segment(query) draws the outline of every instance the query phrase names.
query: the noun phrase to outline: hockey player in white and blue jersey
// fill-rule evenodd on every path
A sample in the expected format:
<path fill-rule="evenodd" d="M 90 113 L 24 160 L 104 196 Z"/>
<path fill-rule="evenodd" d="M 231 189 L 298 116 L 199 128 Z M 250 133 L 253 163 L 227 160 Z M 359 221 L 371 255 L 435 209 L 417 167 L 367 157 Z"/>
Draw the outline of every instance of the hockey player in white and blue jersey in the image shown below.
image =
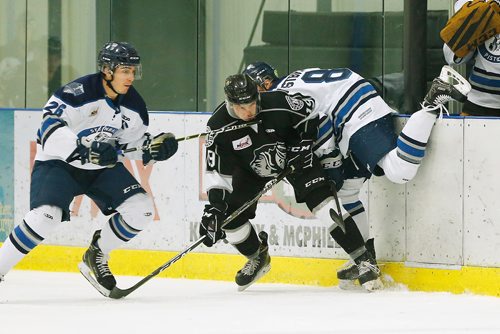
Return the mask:
<path fill-rule="evenodd" d="M 395 133 L 392 117 L 394 111 L 384 101 L 369 82 L 358 74 L 347 68 L 326 69 L 314 68 L 298 70 L 283 78 L 279 79 L 273 67 L 263 62 L 249 64 L 245 71 L 259 86 L 262 91 L 279 90 L 308 101 L 313 111 L 310 116 L 319 114 L 322 119 L 318 138 L 315 144 L 315 154 L 321 157 L 326 172 L 335 183 L 340 198 L 344 207 L 354 219 L 366 242 L 366 247 L 375 256 L 374 242 L 369 233 L 369 226 L 365 210 L 359 198 L 360 190 L 365 180 L 373 174 L 377 176 L 384 175 L 394 183 L 406 183 L 415 176 L 425 153 L 426 145 L 437 117 L 442 111 L 442 104 L 452 99 L 463 101 L 471 87 L 464 78 L 447 66 L 443 68 L 440 78 L 436 78 L 422 105 L 423 109 L 411 115 L 400 134 Z M 351 261 L 347 266 L 339 271 L 337 276 L 341 280 L 355 280 L 359 274 L 355 265 Z M 453 78 L 453 84 L 448 82 Z"/>
<path fill-rule="evenodd" d="M 443 49 L 444 57 L 448 64 L 452 65 L 458 65 L 468 63 L 473 64 L 469 77 L 469 81 L 472 88 L 463 107 L 461 116 L 500 116 L 500 34 L 496 34 L 477 47 L 464 57 L 457 57 L 448 45 L 444 44 Z M 472 0 L 457 0 L 454 6 L 455 13 Z"/>
<path fill-rule="evenodd" d="M 76 195 L 85 194 L 93 200 L 104 214 L 112 216 L 102 228 L 95 232 L 90 247 L 85 253 L 79 267 L 86 278 L 105 296 L 115 287 L 116 281 L 108 267 L 109 253 L 123 243 L 132 239 L 153 220 L 153 204 L 151 198 L 120 161 L 124 158 L 118 155 L 118 150 L 130 147 L 147 145 L 149 149 L 126 154 L 129 159 L 142 159 L 145 164 L 168 159 L 177 151 L 177 142 L 173 134 L 164 132 L 152 138 L 146 131 L 149 123 L 147 105 L 133 86 L 134 80 L 141 77 L 141 66 L 140 57 L 133 46 L 125 42 L 109 42 L 104 45 L 98 56 L 99 72 L 79 78 L 62 87 L 51 96 L 43 110 L 43 119 L 37 134 L 37 152 L 31 178 L 30 193 L 30 210 L 20 224 L 15 227 L 0 250 L 0 277 L 4 276 L 27 254 L 45 239 L 59 226 L 70 218 L 69 205 Z"/>

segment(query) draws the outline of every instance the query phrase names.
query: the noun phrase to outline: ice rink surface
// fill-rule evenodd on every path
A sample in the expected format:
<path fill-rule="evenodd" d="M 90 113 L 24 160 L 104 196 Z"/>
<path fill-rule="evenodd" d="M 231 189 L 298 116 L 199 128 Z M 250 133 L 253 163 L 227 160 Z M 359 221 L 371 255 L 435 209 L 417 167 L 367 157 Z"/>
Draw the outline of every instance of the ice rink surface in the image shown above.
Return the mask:
<path fill-rule="evenodd" d="M 318 334 L 323 333 L 437 333 L 500 333 L 500 298 L 471 295 L 457 295 L 442 293 L 409 292 L 399 288 L 373 293 L 340 290 L 336 287 L 325 288 L 306 286 L 271 284 L 256 284 L 243 292 L 238 292 L 234 283 L 223 282 L 156 278 L 152 280 L 123 300 L 111 300 L 103 297 L 79 274 L 12 271 L 0 285 L 0 333 L 24 334 L 29 333 L 71 334 L 76 333 L 114 334 L 139 333 L 212 333 L 225 334 L 249 333 L 253 334 L 264 333 Z M 118 277 L 118 285 L 124 289 L 137 281 L 138 277 Z"/>

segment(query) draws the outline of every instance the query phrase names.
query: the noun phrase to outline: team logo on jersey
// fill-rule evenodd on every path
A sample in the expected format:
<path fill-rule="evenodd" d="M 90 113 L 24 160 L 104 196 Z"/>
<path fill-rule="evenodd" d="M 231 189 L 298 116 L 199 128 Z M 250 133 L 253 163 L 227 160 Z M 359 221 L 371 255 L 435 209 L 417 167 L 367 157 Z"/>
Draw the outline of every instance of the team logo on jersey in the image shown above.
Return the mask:
<path fill-rule="evenodd" d="M 478 47 L 478 52 L 482 55 L 484 59 L 490 62 L 496 63 L 500 63 L 500 34 L 494 36 L 489 39 L 483 44 Z"/>
<path fill-rule="evenodd" d="M 304 107 L 304 103 L 302 100 L 295 98 L 291 96 L 286 95 L 285 98 L 289 105 L 292 110 L 296 111 L 300 110 Z"/>
<path fill-rule="evenodd" d="M 77 96 L 83 94 L 84 92 L 83 84 L 76 82 L 72 82 L 64 86 L 63 91 L 65 93 L 74 94 L 72 95 Z"/>
<path fill-rule="evenodd" d="M 237 140 L 232 141 L 233 146 L 234 150 L 242 150 L 251 146 L 252 144 L 251 137 L 250 139 L 249 135 L 246 135 L 246 136 Z"/>
<path fill-rule="evenodd" d="M 286 146 L 282 143 L 270 144 L 264 145 L 254 150 L 254 158 L 250 164 L 251 168 L 261 177 L 274 177 L 278 175 L 283 170 L 285 166 L 286 154 Z"/>
<path fill-rule="evenodd" d="M 299 93 L 295 93 L 290 95 L 292 99 L 296 101 L 300 101 L 300 106 L 298 109 L 294 109 L 291 105 L 288 96 L 286 96 L 287 100 L 291 106 L 292 110 L 301 110 L 305 103 L 306 107 L 307 113 L 311 113 L 315 106 L 315 102 L 313 98 L 312 97 L 303 95 Z"/>

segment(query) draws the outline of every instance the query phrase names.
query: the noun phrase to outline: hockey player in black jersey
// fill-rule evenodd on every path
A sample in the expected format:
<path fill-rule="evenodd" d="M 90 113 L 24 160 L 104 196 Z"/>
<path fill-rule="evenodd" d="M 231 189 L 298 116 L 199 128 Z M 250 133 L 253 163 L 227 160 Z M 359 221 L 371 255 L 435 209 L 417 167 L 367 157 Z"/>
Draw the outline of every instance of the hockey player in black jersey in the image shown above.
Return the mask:
<path fill-rule="evenodd" d="M 177 142 L 172 133 L 162 133 L 152 138 L 146 131 L 149 124 L 148 113 L 145 102 L 133 86 L 133 81 L 141 77 L 141 64 L 139 55 L 133 46 L 125 42 L 108 42 L 99 52 L 98 59 L 99 71 L 77 79 L 58 89 L 50 98 L 44 108 L 41 125 L 37 134 L 37 152 L 31 178 L 30 193 L 30 210 L 10 234 L 0 250 L 0 279 L 27 254 L 71 217 L 69 206 L 75 196 L 85 194 L 93 200 L 104 214 L 111 216 L 101 229 L 96 231 L 79 267 L 87 279 L 104 295 L 108 295 L 117 283 L 108 266 L 109 253 L 141 232 L 153 219 L 153 206 L 152 199 L 123 164 L 116 150 L 139 146 L 149 146 L 142 151 L 127 154 L 127 158 L 141 160 L 146 164 L 169 159 L 177 150 Z"/>
<path fill-rule="evenodd" d="M 380 272 L 371 255 L 366 251 L 363 239 L 355 223 L 345 210 L 339 213 L 329 183 L 317 158 L 313 153 L 313 146 L 318 133 L 319 121 L 317 117 L 308 118 L 312 107 L 309 102 L 282 92 L 258 93 L 256 84 L 246 75 L 239 74 L 228 77 L 225 82 L 226 101 L 215 110 L 208 122 L 209 129 L 213 130 L 258 119 L 259 124 L 233 131 L 219 134 L 206 146 L 206 185 L 209 201 L 204 210 L 199 231 L 201 235 L 206 235 L 204 244 L 209 247 L 218 240 L 225 237 L 239 252 L 248 258 L 248 262 L 236 275 L 235 280 L 241 291 L 270 270 L 270 260 L 267 243 L 267 235 L 264 231 L 258 236 L 250 221 L 255 215 L 257 204 L 253 205 L 222 229 L 221 224 L 226 217 L 256 195 L 268 181 L 280 174 L 286 167 L 293 166 L 295 172 L 287 177 L 289 183 L 293 186 L 297 202 L 306 204 L 313 214 L 328 227 L 331 235 L 358 265 L 363 274 L 359 275 L 359 282 L 368 290 L 374 290 L 382 286 L 379 278 Z M 332 219 L 332 215 L 336 217 L 336 222 Z"/>
<path fill-rule="evenodd" d="M 327 176 L 335 179 L 339 196 L 344 207 L 355 221 L 365 240 L 367 248 L 375 258 L 374 238 L 370 236 L 368 218 L 359 196 L 362 184 L 373 175 L 379 176 L 384 175 L 391 181 L 402 184 L 414 178 L 424 157 L 428 140 L 437 117 L 443 110 L 442 104 L 453 99 L 463 101 L 470 90 L 470 84 L 456 72 L 447 66 L 443 67 L 440 77 L 435 79 L 422 105 L 422 109 L 412 114 L 399 135 L 395 132 L 392 117 L 393 110 L 389 107 L 366 79 L 347 68 L 325 69 L 314 68 L 298 70 L 283 78 L 279 78 L 274 68 L 265 62 L 256 62 L 248 65 L 244 72 L 254 80 L 261 91 L 281 91 L 306 97 L 314 107 L 312 114 L 319 114 L 322 120 L 315 153 L 320 157 Z M 350 261 L 336 273 L 342 287 L 351 287 L 351 281 L 357 279 L 359 271 L 354 262 Z"/>

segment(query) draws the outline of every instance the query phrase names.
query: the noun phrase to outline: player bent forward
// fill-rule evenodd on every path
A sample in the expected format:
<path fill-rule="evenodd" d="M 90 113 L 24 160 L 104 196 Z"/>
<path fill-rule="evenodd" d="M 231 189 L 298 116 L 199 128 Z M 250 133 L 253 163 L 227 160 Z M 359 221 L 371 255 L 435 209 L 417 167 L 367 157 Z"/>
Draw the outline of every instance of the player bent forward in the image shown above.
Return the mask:
<path fill-rule="evenodd" d="M 99 72 L 82 77 L 62 87 L 52 95 L 44 108 L 42 123 L 37 134 L 37 152 L 31 178 L 30 195 L 30 210 L 20 224 L 14 228 L 0 250 L 0 280 L 17 263 L 65 221 L 70 219 L 69 205 L 75 196 L 84 194 L 93 199 L 103 213 L 111 216 L 101 229 L 95 232 L 90 247 L 84 254 L 80 269 L 90 282 L 105 295 L 116 286 L 116 281 L 108 266 L 109 252 L 140 233 L 153 219 L 153 200 L 121 163 L 122 157 L 117 154 L 118 149 L 150 144 L 150 148 L 141 152 L 127 153 L 129 159 L 142 159 L 145 164 L 168 159 L 177 151 L 177 142 L 172 134 L 160 134 L 152 139 L 146 131 L 149 121 L 145 102 L 133 86 L 134 80 L 141 77 L 140 57 L 134 47 L 124 42 L 110 42 L 105 44 L 98 56 Z"/>
<path fill-rule="evenodd" d="M 443 110 L 443 104 L 453 99 L 463 101 L 470 90 L 470 84 L 455 71 L 448 66 L 444 66 L 439 77 L 434 80 L 431 87 L 422 104 L 422 108 L 411 115 L 401 132 L 397 134 L 394 128 L 393 117 L 394 110 L 389 107 L 371 84 L 364 78 L 347 68 L 327 69 L 313 68 L 298 70 L 283 78 L 279 78 L 274 68 L 265 62 L 256 62 L 248 65 L 244 72 L 257 83 L 259 91 L 278 90 L 307 99 L 314 108 L 311 115 L 320 115 L 322 121 L 316 144 L 315 154 L 320 157 L 327 176 L 335 182 L 339 197 L 344 207 L 356 223 L 365 241 L 365 245 L 375 259 L 374 237 L 370 235 L 367 213 L 359 197 L 363 183 L 373 175 L 378 176 L 385 175 L 390 181 L 400 184 L 406 183 L 415 177 L 425 155 L 426 147 L 437 117 Z M 358 267 L 353 261 L 349 261 L 337 273 L 340 288 L 351 288 L 359 275 Z"/>
<path fill-rule="evenodd" d="M 283 92 L 258 93 L 256 84 L 246 75 L 239 74 L 227 77 L 224 88 L 226 99 L 214 112 L 208 122 L 208 127 L 213 130 L 254 120 L 261 120 L 258 125 L 220 134 L 206 148 L 206 180 L 209 203 L 205 207 L 199 230 L 200 234 L 207 236 L 204 242 L 206 246 L 210 246 L 218 240 L 225 237 L 239 252 L 248 258 L 248 262 L 236 275 L 235 281 L 242 291 L 270 270 L 270 263 L 266 232 L 261 232 L 258 238 L 255 228 L 249 221 L 255 217 L 257 202 L 221 229 L 221 224 L 225 218 L 262 190 L 266 183 L 277 176 L 288 166 L 293 166 L 294 172 L 286 178 L 294 189 L 297 202 L 306 204 L 313 214 L 328 227 L 331 235 L 360 268 L 359 282 L 367 289 L 372 290 L 381 286 L 379 269 L 370 253 L 366 250 L 363 239 L 355 223 L 346 211 L 342 210 L 343 222 L 339 216 L 329 183 L 317 158 L 313 153 L 313 146 L 318 130 L 319 121 L 317 117 L 306 119 L 310 112 L 309 106 L 300 99 L 292 97 Z M 336 222 L 332 220 L 332 215 L 336 217 Z"/>

